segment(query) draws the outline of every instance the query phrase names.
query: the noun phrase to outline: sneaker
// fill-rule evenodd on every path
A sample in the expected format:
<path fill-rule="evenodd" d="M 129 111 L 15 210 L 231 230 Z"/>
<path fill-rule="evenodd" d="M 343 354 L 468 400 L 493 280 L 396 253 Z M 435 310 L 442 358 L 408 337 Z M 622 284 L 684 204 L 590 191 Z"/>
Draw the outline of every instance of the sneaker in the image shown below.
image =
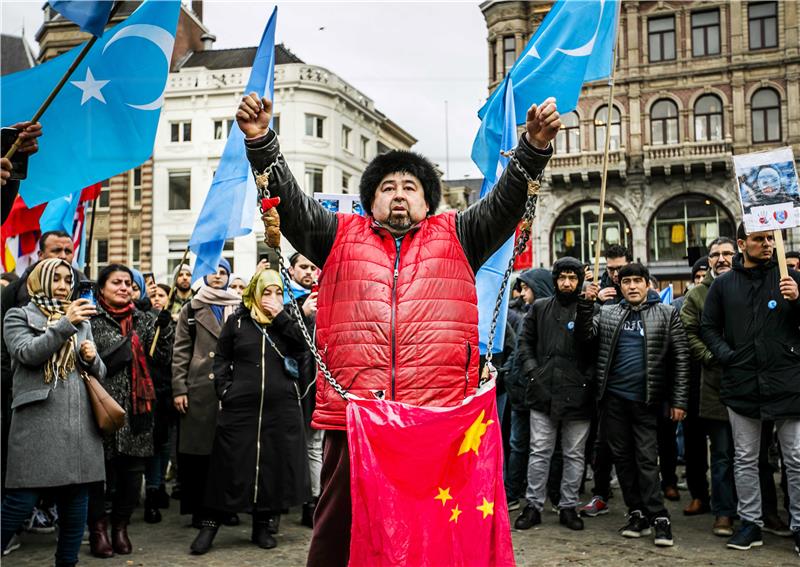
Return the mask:
<path fill-rule="evenodd" d="M 797 530 L 793 532 L 794 544 L 794 549 L 796 553 L 800 556 L 800 530 Z"/>
<path fill-rule="evenodd" d="M 16 534 L 14 534 L 6 547 L 2 552 L 2 556 L 6 556 L 14 551 L 18 550 L 21 546 L 21 542 L 19 536 Z"/>
<path fill-rule="evenodd" d="M 655 532 L 654 542 L 656 546 L 665 547 L 673 546 L 674 543 L 671 528 L 671 523 L 669 518 L 665 517 L 656 517 L 653 524 Z"/>
<path fill-rule="evenodd" d="M 588 504 L 580 508 L 579 511 L 582 516 L 593 517 L 609 513 L 609 507 L 606 501 L 601 496 L 594 496 Z"/>
<path fill-rule="evenodd" d="M 528 504 L 520 515 L 516 520 L 514 525 L 515 529 L 522 530 L 526 530 L 541 523 L 541 515 L 540 511 L 536 510 L 532 505 Z"/>
<path fill-rule="evenodd" d="M 517 510 L 521 507 L 520 500 L 515 498 L 510 498 L 512 499 L 508 499 L 507 504 L 508 510 L 511 511 Z"/>
<path fill-rule="evenodd" d="M 628 523 L 619 530 L 623 537 L 634 538 L 650 535 L 651 531 L 650 525 L 648 521 L 639 510 L 635 510 L 628 515 Z"/>
<path fill-rule="evenodd" d="M 41 534 L 47 534 L 55 532 L 55 527 L 52 519 L 45 511 L 38 508 L 34 508 L 33 514 L 25 524 L 25 530 L 32 533 Z"/>
<path fill-rule="evenodd" d="M 740 550 L 748 550 L 752 547 L 762 546 L 763 544 L 761 529 L 757 524 L 745 521 L 732 537 L 728 540 L 727 545 L 728 548 Z"/>
<path fill-rule="evenodd" d="M 772 515 L 764 515 L 763 520 L 764 524 L 762 530 L 765 532 L 781 537 L 792 537 L 792 532 L 787 524 L 782 520 L 778 514 L 774 514 Z"/>

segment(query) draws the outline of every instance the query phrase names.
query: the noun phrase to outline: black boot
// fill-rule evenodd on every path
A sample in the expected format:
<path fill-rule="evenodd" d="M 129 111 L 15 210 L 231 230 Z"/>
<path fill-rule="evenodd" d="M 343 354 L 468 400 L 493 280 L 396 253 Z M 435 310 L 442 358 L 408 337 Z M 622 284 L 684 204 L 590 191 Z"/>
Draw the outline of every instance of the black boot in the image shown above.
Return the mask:
<path fill-rule="evenodd" d="M 315 509 L 317 504 L 317 500 L 316 498 L 311 501 L 304 503 L 302 507 L 302 513 L 301 524 L 306 527 L 313 528 L 313 520 Z"/>
<path fill-rule="evenodd" d="M 158 489 L 154 488 L 147 488 L 146 493 L 144 507 L 144 519 L 146 523 L 155 524 L 162 521 L 162 517 L 157 504 L 158 496 Z"/>
<path fill-rule="evenodd" d="M 281 515 L 278 513 L 269 516 L 267 521 L 268 525 L 269 533 L 274 535 L 279 533 L 280 523 L 281 519 Z"/>
<path fill-rule="evenodd" d="M 264 549 L 271 549 L 277 547 L 277 542 L 270 532 L 270 525 L 269 521 L 263 521 L 254 517 L 252 528 L 251 541 L 261 548 Z"/>
<path fill-rule="evenodd" d="M 220 524 L 214 520 L 204 520 L 201 524 L 200 530 L 190 547 L 191 554 L 196 555 L 202 555 L 208 552 L 212 546 L 215 537 L 218 531 Z"/>
<path fill-rule="evenodd" d="M 166 490 L 165 484 L 161 484 L 157 490 L 156 501 L 156 506 L 160 509 L 168 509 L 170 505 L 170 497 Z"/>
<path fill-rule="evenodd" d="M 570 529 L 578 531 L 584 529 L 584 525 L 583 521 L 579 516 L 575 508 L 564 508 L 559 510 L 559 518 L 560 524 L 564 525 Z"/>
<path fill-rule="evenodd" d="M 240 520 L 238 514 L 230 514 L 225 516 L 222 522 L 224 525 L 232 527 L 240 525 Z"/>

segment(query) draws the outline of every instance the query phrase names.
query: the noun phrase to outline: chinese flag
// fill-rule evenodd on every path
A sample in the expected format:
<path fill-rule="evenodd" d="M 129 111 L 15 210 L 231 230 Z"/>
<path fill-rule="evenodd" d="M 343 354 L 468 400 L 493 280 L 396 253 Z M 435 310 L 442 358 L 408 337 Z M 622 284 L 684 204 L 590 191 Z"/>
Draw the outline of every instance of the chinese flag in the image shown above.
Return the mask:
<path fill-rule="evenodd" d="M 350 400 L 347 410 L 347 428 L 350 453 L 352 509 L 352 534 L 349 566 L 355 567 L 414 566 L 514 566 L 514 559 L 502 470 L 502 443 L 496 408 L 495 387 L 491 385 L 464 402 L 461 406 L 428 408 L 381 400 Z"/>
<path fill-rule="evenodd" d="M 532 239 L 529 239 L 526 244 L 525 248 L 515 260 L 513 268 L 516 271 L 520 271 L 525 269 L 529 269 L 533 267 L 533 260 Z M 519 238 L 520 232 L 519 224 L 515 233 L 515 242 Z"/>

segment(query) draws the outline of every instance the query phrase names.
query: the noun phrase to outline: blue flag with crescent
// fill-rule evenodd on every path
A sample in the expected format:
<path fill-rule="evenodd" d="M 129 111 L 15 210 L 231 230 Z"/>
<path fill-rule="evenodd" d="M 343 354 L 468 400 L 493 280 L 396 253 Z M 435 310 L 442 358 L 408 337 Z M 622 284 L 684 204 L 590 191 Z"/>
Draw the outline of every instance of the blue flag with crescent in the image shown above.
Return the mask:
<path fill-rule="evenodd" d="M 226 239 L 246 235 L 252 231 L 257 203 L 257 192 L 245 151 L 244 134 L 235 123 L 231 129 L 220 161 L 200 215 L 197 220 L 189 244 L 190 248 L 197 256 L 193 275 L 195 279 L 216 271 Z M 272 100 L 274 88 L 274 45 L 277 15 L 277 7 L 275 7 L 265 29 L 255 56 L 245 93 L 256 92 L 262 98 L 267 92 Z"/>
<path fill-rule="evenodd" d="M 28 178 L 20 184 L 21 195 L 29 207 L 70 194 L 139 165 L 151 156 L 170 65 L 180 5 L 179 0 L 146 0 L 122 23 L 110 29 L 97 41 L 41 118 L 43 134 L 39 142 L 39 151 L 30 157 Z M 32 117 L 76 58 L 83 44 L 33 69 L 5 76 L 0 79 L 0 110 L 5 124 L 28 120 Z"/>
<path fill-rule="evenodd" d="M 111 10 L 114 4 L 114 0 L 49 0 L 50 6 L 57 12 L 78 25 L 80 29 L 99 37 L 103 34 L 104 28 L 108 21 Z"/>
<path fill-rule="evenodd" d="M 608 77 L 611 73 L 619 7 L 619 0 L 557 0 L 507 75 L 513 80 L 517 124 L 523 124 L 530 104 L 543 102 L 549 96 L 556 97 L 559 113 L 564 114 L 575 109 L 583 83 Z M 477 114 L 482 122 L 473 145 L 472 158 L 486 177 L 495 172 L 504 122 L 504 94 L 498 87 Z"/>

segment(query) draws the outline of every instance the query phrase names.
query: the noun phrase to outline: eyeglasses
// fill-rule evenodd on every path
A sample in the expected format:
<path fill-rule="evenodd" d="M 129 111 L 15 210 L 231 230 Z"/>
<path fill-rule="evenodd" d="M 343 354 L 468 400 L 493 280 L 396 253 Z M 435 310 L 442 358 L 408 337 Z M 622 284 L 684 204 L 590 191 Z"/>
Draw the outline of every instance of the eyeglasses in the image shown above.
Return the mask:
<path fill-rule="evenodd" d="M 607 266 L 606 269 L 609 273 L 619 272 L 623 266 L 615 267 Z"/>
<path fill-rule="evenodd" d="M 710 254 L 708 258 L 718 258 L 721 256 L 727 257 L 729 258 L 734 256 L 734 252 L 730 251 L 725 251 L 723 252 L 715 252 Z"/>

